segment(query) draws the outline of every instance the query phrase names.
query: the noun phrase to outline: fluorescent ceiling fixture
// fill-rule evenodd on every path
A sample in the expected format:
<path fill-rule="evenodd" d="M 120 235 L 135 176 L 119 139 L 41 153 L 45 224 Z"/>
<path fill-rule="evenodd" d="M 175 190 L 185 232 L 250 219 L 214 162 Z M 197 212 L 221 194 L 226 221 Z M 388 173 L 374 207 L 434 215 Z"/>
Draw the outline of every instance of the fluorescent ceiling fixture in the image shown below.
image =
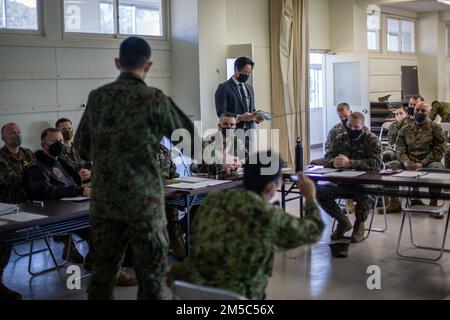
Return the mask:
<path fill-rule="evenodd" d="M 450 0 L 437 0 L 438 2 L 448 5 L 450 5 Z"/>

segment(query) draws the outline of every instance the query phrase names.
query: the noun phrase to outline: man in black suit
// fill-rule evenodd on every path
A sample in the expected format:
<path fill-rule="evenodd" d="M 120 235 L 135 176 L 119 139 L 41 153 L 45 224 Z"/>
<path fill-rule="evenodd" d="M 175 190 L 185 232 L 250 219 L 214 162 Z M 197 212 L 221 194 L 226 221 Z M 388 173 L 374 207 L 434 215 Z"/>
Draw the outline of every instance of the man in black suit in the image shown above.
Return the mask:
<path fill-rule="evenodd" d="M 234 68 L 234 75 L 227 81 L 219 85 L 219 86 L 215 94 L 215 100 L 217 115 L 220 118 L 225 113 L 231 113 L 237 116 L 237 128 L 246 131 L 255 128 L 255 123 L 260 123 L 264 119 L 257 117 L 256 113 L 254 91 L 251 85 L 246 84 L 253 70 L 254 62 L 248 58 L 244 57 L 240 57 L 235 61 Z"/>

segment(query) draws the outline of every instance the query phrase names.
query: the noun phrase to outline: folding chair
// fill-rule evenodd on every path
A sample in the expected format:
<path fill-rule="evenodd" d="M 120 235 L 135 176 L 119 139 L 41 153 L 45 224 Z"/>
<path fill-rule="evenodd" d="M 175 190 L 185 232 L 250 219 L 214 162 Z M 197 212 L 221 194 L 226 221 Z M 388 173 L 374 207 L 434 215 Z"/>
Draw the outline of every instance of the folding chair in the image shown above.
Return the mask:
<path fill-rule="evenodd" d="M 414 239 L 412 221 L 412 214 L 418 213 L 435 214 L 444 213 L 448 210 L 444 207 L 445 203 L 441 206 L 410 206 L 410 199 L 407 199 L 407 204 L 403 211 L 403 215 L 399 233 L 396 252 L 400 257 L 405 258 L 422 261 L 438 261 L 442 257 L 444 252 L 450 252 L 450 250 L 445 248 L 446 239 L 448 230 L 450 214 L 447 214 L 447 220 L 446 218 L 444 233 L 440 247 L 434 247 L 421 245 L 416 243 Z M 434 258 L 430 258 L 417 256 L 406 255 L 401 253 L 400 248 L 406 216 L 408 218 L 410 237 L 411 244 L 417 249 L 436 251 L 440 252 L 438 256 Z M 421 172 L 436 173 L 441 173 L 450 174 L 450 170 L 446 169 L 426 169 L 417 170 Z"/>
<path fill-rule="evenodd" d="M 394 123 L 394 121 L 390 121 L 388 122 L 384 122 L 381 128 L 380 132 L 379 139 L 383 146 L 384 145 L 388 145 L 388 141 L 385 139 L 383 139 L 383 134 L 385 131 L 389 131 L 390 126 Z"/>
<path fill-rule="evenodd" d="M 248 299 L 240 295 L 227 290 L 211 288 L 209 287 L 196 285 L 182 281 L 175 281 L 172 286 L 173 300 L 248 300 Z"/>

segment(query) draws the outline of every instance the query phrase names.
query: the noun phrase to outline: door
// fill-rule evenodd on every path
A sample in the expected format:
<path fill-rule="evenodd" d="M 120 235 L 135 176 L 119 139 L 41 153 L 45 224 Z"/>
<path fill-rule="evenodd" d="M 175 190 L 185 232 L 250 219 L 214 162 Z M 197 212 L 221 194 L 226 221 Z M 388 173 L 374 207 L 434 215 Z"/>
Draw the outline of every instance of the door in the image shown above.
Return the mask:
<path fill-rule="evenodd" d="M 368 58 L 367 54 L 342 53 L 326 54 L 326 101 L 325 122 L 326 132 L 329 132 L 340 120 L 337 115 L 336 110 L 338 104 L 345 102 L 349 104 L 353 112 L 362 112 L 366 119 L 366 126 L 370 127 L 370 107 L 368 87 Z"/>

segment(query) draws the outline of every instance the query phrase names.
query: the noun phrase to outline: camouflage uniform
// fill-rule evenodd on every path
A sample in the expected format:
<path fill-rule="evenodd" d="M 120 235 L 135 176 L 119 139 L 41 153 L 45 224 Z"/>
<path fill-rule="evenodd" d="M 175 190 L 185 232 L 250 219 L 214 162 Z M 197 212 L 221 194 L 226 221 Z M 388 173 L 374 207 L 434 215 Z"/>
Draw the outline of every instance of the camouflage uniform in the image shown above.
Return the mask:
<path fill-rule="evenodd" d="M 6 147 L 0 148 L 0 202 L 9 203 L 19 203 L 25 200 L 25 191 L 22 185 L 22 177 L 25 166 L 26 167 L 35 160 L 35 156 L 31 150 L 22 148 L 19 148 L 19 153 L 16 155 L 12 154 Z M 0 282 L 4 269 L 8 264 L 12 248 L 11 246 L 0 246 Z"/>
<path fill-rule="evenodd" d="M 442 118 L 442 122 L 445 123 L 450 123 L 450 103 L 446 103 L 435 101 L 432 105 L 431 120 L 435 121 L 438 115 Z M 450 168 L 450 149 L 447 145 L 446 147 L 445 162 L 445 166 L 446 168 Z M 448 138 L 447 141 L 448 143 Z"/>
<path fill-rule="evenodd" d="M 274 251 L 286 250 L 313 243 L 320 239 L 324 227 L 316 201 L 306 201 L 306 217 L 302 219 L 295 218 L 288 215 L 281 209 L 273 206 L 253 192 L 243 189 L 234 189 L 229 191 L 211 193 L 205 200 L 198 212 L 198 217 L 193 224 L 191 243 L 191 256 L 181 264 L 177 264 L 173 267 L 168 276 L 169 284 L 175 279 L 188 281 L 200 285 L 229 290 L 245 296 L 251 299 L 262 299 L 272 268 Z"/>
<path fill-rule="evenodd" d="M 441 118 L 443 123 L 449 123 L 450 121 L 450 103 L 447 103 L 435 101 L 432 105 L 432 109 L 430 117 L 431 120 L 435 121 L 438 114 Z"/>
<path fill-rule="evenodd" d="M 225 179 L 238 178 L 236 170 L 226 174 L 223 163 L 225 162 L 224 155 L 225 154 L 238 157 L 241 163 L 245 163 L 247 155 L 244 144 L 241 140 L 234 136 L 224 139 L 224 138 L 220 130 L 215 133 L 207 137 L 203 143 L 202 148 L 204 156 L 202 164 L 192 166 L 193 171 L 197 173 L 210 173 L 210 167 L 215 163 L 219 163 L 217 169 L 221 178 Z"/>
<path fill-rule="evenodd" d="M 375 135 L 366 130 L 358 140 L 351 140 L 347 133 L 342 134 L 335 139 L 331 145 L 328 152 L 325 157 L 325 167 L 332 167 L 334 158 L 340 155 L 346 155 L 352 162 L 352 169 L 368 171 L 379 171 L 382 165 L 381 154 L 381 144 Z M 319 193 L 317 198 L 322 208 L 332 217 L 341 222 L 345 216 L 343 211 L 337 204 L 335 200 L 340 197 L 327 193 Z M 363 195 L 356 195 L 353 199 L 356 203 L 355 212 L 356 219 L 362 222 L 366 221 L 371 203 L 371 198 Z"/>
<path fill-rule="evenodd" d="M 183 259 L 185 256 L 185 250 L 183 233 L 178 216 L 178 208 L 170 206 L 166 206 L 166 216 L 168 223 L 167 228 L 171 247 L 175 254 L 178 259 Z M 177 169 L 175 164 L 172 160 L 170 150 L 161 145 L 157 156 L 160 167 L 159 167 L 161 175 L 163 179 L 171 179 L 178 178 L 179 176 L 176 170 Z"/>
<path fill-rule="evenodd" d="M 72 143 L 70 147 L 66 146 L 64 146 L 63 152 L 59 158 L 62 159 L 73 168 L 78 172 L 82 170 L 83 169 L 91 170 L 92 169 L 92 165 L 90 161 L 86 161 L 82 159 L 77 151 L 74 147 Z"/>
<path fill-rule="evenodd" d="M 333 127 L 328 134 L 325 144 L 325 154 L 329 153 L 330 151 L 330 147 L 333 142 L 340 135 L 346 133 L 346 129 L 345 125 L 341 122 Z M 314 165 L 323 166 L 325 162 L 325 158 L 313 160 L 312 159 L 311 164 Z"/>
<path fill-rule="evenodd" d="M 88 290 L 89 299 L 112 299 L 115 282 L 126 249 L 129 245 L 134 259 L 134 266 L 139 284 L 138 299 L 162 299 L 162 281 L 166 273 L 168 248 L 167 229 L 167 221 L 165 215 L 164 187 L 157 162 L 157 155 L 163 135 L 171 137 L 174 130 L 185 127 L 194 138 L 194 127 L 192 121 L 168 98 L 161 91 L 147 86 L 145 82 L 132 73 L 122 73 L 116 81 L 91 92 L 89 96 L 88 103 L 75 137 L 75 145 L 82 158 L 92 160 L 94 164 L 92 181 L 91 220 L 93 236 L 93 274 Z"/>
<path fill-rule="evenodd" d="M 443 166 L 441 162 L 444 156 L 446 148 L 446 138 L 440 125 L 428 119 L 424 124 L 419 124 L 415 122 L 402 128 L 399 132 L 397 142 L 397 155 L 398 161 L 394 161 L 385 165 L 389 168 L 396 169 L 404 169 L 406 165 L 417 163 L 422 163 L 424 167 L 433 168 L 442 168 Z"/>
<path fill-rule="evenodd" d="M 383 163 L 386 163 L 397 160 L 395 149 L 396 144 L 398 135 L 398 133 L 401 127 L 400 123 L 402 122 L 397 120 L 393 122 L 389 128 L 388 135 L 388 147 L 384 150 L 382 155 L 383 161 Z"/>

